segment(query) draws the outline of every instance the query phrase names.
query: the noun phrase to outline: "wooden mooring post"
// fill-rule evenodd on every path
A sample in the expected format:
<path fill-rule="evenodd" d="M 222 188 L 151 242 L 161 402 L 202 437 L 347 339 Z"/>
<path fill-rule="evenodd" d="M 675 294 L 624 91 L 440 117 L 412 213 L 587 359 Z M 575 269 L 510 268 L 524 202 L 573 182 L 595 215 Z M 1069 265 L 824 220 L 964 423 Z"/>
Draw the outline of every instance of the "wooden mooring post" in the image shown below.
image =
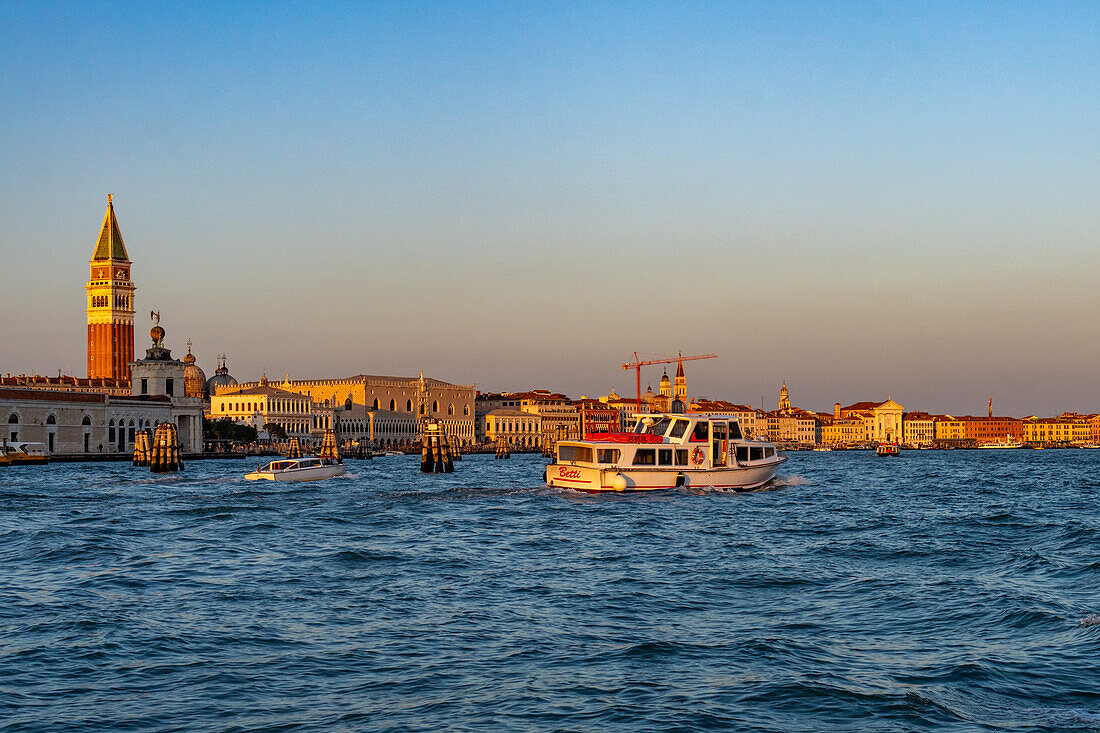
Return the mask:
<path fill-rule="evenodd" d="M 421 443 L 421 473 L 450 473 L 454 471 L 453 459 L 451 454 L 448 440 L 442 424 L 435 419 L 425 421 Z"/>
<path fill-rule="evenodd" d="M 158 473 L 174 472 L 184 469 L 179 446 L 177 426 L 173 423 L 168 422 L 157 425 L 153 440 L 149 464 L 151 472 Z"/>
<path fill-rule="evenodd" d="M 510 455 L 506 441 L 503 437 L 498 437 L 496 448 L 496 459 L 506 459 L 510 458 Z"/>
<path fill-rule="evenodd" d="M 133 455 L 133 466 L 147 467 L 150 466 L 153 441 L 153 437 L 152 430 L 148 428 L 138 429 L 135 435 L 135 439 Z"/>
<path fill-rule="evenodd" d="M 302 453 L 298 437 L 293 437 L 289 439 L 286 457 L 289 459 L 298 459 L 302 457 Z"/>

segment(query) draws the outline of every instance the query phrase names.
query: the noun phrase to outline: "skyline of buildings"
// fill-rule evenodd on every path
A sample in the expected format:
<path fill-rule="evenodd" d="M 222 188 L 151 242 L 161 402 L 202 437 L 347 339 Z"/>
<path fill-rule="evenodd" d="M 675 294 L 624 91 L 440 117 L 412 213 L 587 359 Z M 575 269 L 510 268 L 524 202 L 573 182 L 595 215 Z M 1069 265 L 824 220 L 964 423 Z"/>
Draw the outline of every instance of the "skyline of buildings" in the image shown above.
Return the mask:
<path fill-rule="evenodd" d="M 775 410 L 689 395 L 683 358 L 677 360 L 674 379 L 664 370 L 655 393 L 650 386 L 639 399 L 621 397 L 612 390 L 607 395 L 575 399 L 543 389 L 518 393 L 482 393 L 475 384 L 458 385 L 427 377 L 386 377 L 361 374 L 345 378 L 291 379 L 289 374 L 279 383 L 270 383 L 265 372 L 259 380 L 240 382 L 230 375 L 225 354 L 220 354 L 214 374 L 208 379 L 187 339 L 187 355 L 177 361 L 164 346 L 159 311 L 151 311 L 153 347 L 144 359 L 133 361 L 135 300 L 130 261 L 110 196 L 94 249 L 86 286 L 87 378 L 67 376 L 0 377 L 0 408 L 8 398 L 8 439 L 19 437 L 22 424 L 76 428 L 57 423 L 59 411 L 49 411 L 48 391 L 60 401 L 106 402 L 130 396 L 167 399 L 191 450 L 201 445 L 193 406 L 202 402 L 208 418 L 229 420 L 256 428 L 262 436 L 271 423 L 300 439 L 314 439 L 331 427 L 342 441 L 368 441 L 381 448 L 407 446 L 418 438 L 423 419 L 438 419 L 461 445 L 501 438 L 517 447 L 535 447 L 554 439 L 581 437 L 590 433 L 630 429 L 632 414 L 678 410 L 736 415 L 746 432 L 793 445 L 843 445 L 897 440 L 914 445 L 948 444 L 959 445 L 1013 439 L 1036 443 L 1084 443 L 1100 441 L 1100 415 L 1064 413 L 1057 417 L 994 418 L 991 396 L 986 417 L 909 411 L 893 400 L 856 402 L 844 408 L 837 401 L 831 414 L 794 407 L 784 379 Z M 148 417 L 104 417 L 98 428 L 106 440 L 95 442 L 96 450 L 123 451 L 133 443 L 133 430 L 149 423 Z M 83 453 L 90 452 L 97 425 L 86 410 L 81 417 Z M 130 367 L 141 368 L 141 376 L 130 379 Z M 44 432 L 52 451 L 55 433 Z M 27 417 L 13 406 L 20 400 Z"/>

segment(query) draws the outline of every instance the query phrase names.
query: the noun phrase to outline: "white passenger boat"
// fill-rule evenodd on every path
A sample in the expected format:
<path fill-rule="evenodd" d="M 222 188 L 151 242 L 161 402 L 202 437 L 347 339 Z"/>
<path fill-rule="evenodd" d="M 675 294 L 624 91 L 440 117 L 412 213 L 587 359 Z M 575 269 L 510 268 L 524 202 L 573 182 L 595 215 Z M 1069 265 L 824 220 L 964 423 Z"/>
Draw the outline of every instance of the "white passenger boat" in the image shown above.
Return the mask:
<path fill-rule="evenodd" d="M 326 459 L 313 457 L 294 459 L 283 459 L 272 462 L 265 466 L 245 475 L 246 479 L 252 481 L 259 480 L 282 481 L 312 481 L 326 479 L 341 475 L 345 472 L 345 464 Z"/>
<path fill-rule="evenodd" d="M 978 444 L 978 449 L 1020 449 L 1024 447 L 1023 443 L 1019 441 L 1015 441 L 1011 435 L 1005 440 Z"/>
<path fill-rule="evenodd" d="M 760 487 L 773 478 L 780 464 L 786 461 L 773 443 L 743 437 L 737 419 L 731 416 L 701 416 L 686 414 L 653 414 L 638 417 L 633 433 L 592 433 L 584 441 L 558 441 L 554 458 L 546 470 L 546 482 L 551 486 L 589 492 L 667 490 L 681 487 L 747 490 Z"/>

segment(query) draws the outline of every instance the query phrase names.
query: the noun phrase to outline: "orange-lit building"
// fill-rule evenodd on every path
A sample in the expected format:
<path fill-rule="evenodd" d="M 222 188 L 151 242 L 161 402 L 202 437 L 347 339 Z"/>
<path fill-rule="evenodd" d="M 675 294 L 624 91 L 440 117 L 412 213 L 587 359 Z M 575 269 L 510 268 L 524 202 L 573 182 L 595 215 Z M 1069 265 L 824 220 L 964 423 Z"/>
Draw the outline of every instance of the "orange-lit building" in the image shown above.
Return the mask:
<path fill-rule="evenodd" d="M 965 416 L 958 418 L 962 423 L 962 439 L 967 440 L 972 440 L 978 443 L 997 442 L 1012 440 L 1021 441 L 1025 439 L 1025 429 L 1021 420 L 1008 417 L 980 417 Z"/>
<path fill-rule="evenodd" d="M 620 426 L 618 411 L 607 404 L 597 399 L 583 399 L 573 402 L 580 416 L 582 435 L 587 436 L 593 433 L 619 432 Z"/>
<path fill-rule="evenodd" d="M 112 196 L 108 194 L 108 205 L 90 265 L 90 278 L 86 286 L 87 296 L 87 366 L 89 379 L 108 379 L 129 381 L 130 377 L 130 364 L 134 359 L 134 286 L 130 278 L 131 266 L 115 215 Z"/>

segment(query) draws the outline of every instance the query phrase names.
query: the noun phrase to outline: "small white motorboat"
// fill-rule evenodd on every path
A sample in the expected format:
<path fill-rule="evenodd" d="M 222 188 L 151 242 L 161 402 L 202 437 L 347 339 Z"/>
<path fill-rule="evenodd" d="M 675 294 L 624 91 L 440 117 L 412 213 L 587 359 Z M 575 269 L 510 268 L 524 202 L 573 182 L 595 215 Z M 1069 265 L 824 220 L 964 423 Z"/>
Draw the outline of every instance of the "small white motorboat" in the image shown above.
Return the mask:
<path fill-rule="evenodd" d="M 252 481 L 259 480 L 282 481 L 313 481 L 327 479 L 344 474 L 346 469 L 343 463 L 323 458 L 309 457 L 296 459 L 283 459 L 272 462 L 252 472 L 245 475 L 245 479 Z"/>

